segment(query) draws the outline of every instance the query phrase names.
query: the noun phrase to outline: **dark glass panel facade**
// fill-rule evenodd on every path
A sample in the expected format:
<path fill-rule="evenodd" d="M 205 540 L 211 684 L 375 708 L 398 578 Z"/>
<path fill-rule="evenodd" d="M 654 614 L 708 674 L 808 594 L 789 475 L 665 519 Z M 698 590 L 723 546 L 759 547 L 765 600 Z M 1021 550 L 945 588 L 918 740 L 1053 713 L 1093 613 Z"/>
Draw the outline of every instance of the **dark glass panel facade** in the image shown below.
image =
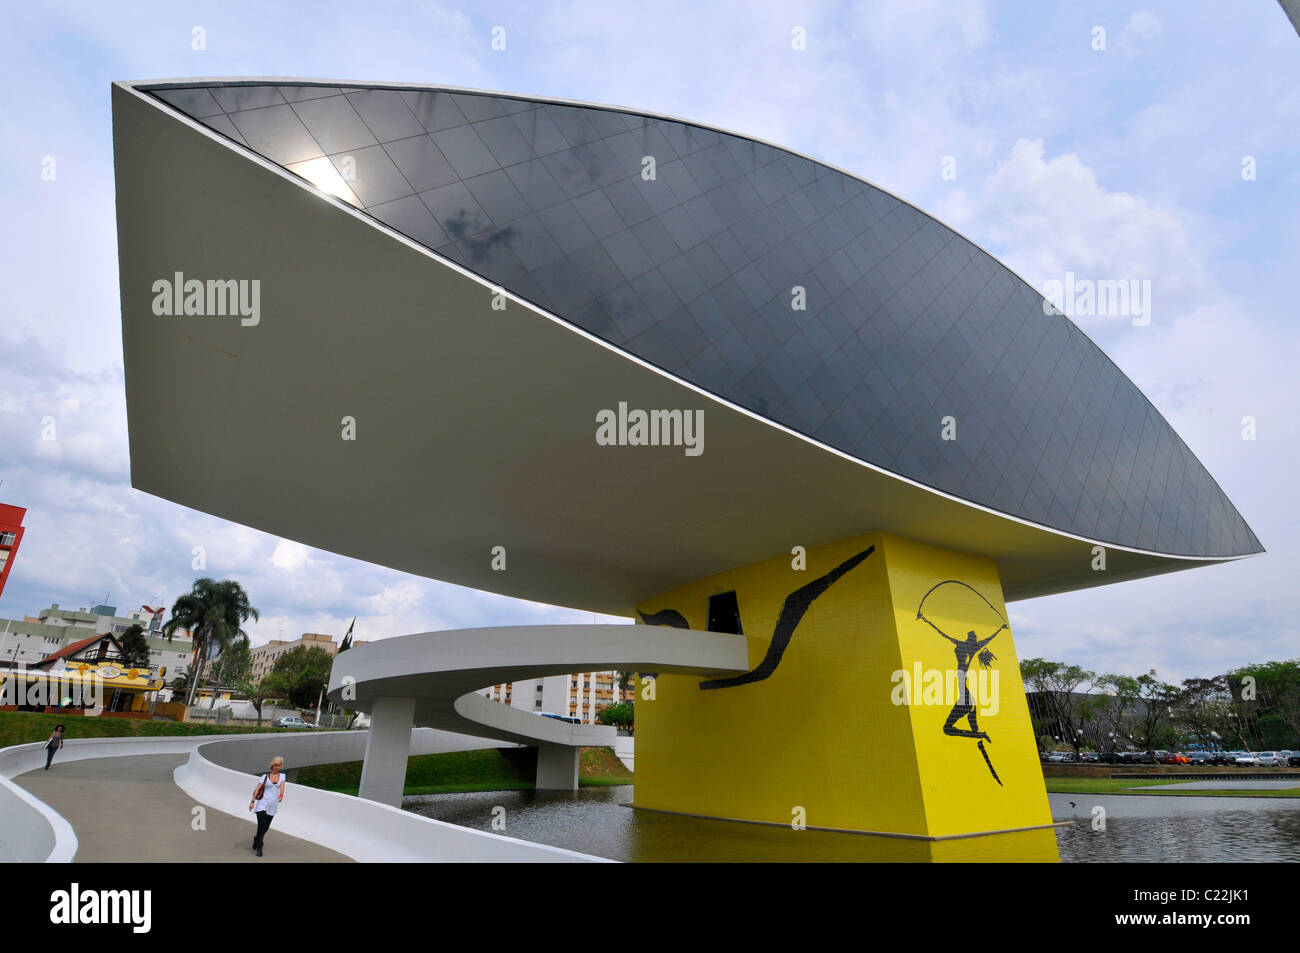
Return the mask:
<path fill-rule="evenodd" d="M 199 122 L 285 167 L 328 156 L 366 212 L 396 230 L 591 333 L 717 395 L 864 461 L 986 507 L 1093 540 L 1190 557 L 1260 552 L 1260 543 L 1207 471 L 1140 392 L 1072 322 L 1060 315 L 1043 315 L 1041 296 L 989 255 L 920 211 L 857 179 L 771 146 L 690 124 L 611 110 L 464 92 L 274 85 L 153 87 L 150 93 Z M 959 439 L 944 442 L 940 420 L 956 417 Z M 642 176 L 647 155 L 655 160 L 654 178 Z"/>

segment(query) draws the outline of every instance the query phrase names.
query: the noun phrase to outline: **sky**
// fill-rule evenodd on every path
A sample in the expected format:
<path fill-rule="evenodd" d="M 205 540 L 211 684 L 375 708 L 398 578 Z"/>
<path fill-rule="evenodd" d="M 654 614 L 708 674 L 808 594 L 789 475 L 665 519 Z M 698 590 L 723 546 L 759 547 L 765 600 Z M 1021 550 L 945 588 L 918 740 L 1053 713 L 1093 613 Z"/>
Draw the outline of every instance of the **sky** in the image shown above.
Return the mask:
<path fill-rule="evenodd" d="M 1300 232 L 1300 39 L 1273 0 L 1050 4 L 1035 0 L 863 0 L 846 3 L 364 3 L 222 3 L 7 3 L 0 13 L 0 195 L 3 295 L 0 299 L 0 501 L 27 507 L 27 532 L 0 604 L 0 618 L 20 618 L 46 607 L 169 605 L 193 581 L 192 547 L 206 549 L 207 575 L 240 580 L 262 617 L 247 627 L 254 645 L 311 631 L 341 635 L 354 615 L 358 640 L 481 625 L 612 620 L 457 587 L 318 551 L 152 497 L 130 487 L 120 325 L 109 93 L 111 81 L 261 75 L 440 84 L 604 103 L 695 120 L 782 145 L 859 175 L 951 225 L 1040 289 L 1066 275 L 1151 281 L 1151 322 L 1076 314 L 1075 321 L 1145 393 L 1219 482 L 1268 550 L 1260 557 L 1010 605 L 1019 657 L 1052 657 L 1102 672 L 1156 672 L 1173 683 L 1261 660 L 1300 657 L 1296 481 L 1300 462 L 1295 376 L 1300 330 L 1293 318 Z M 182 388 L 184 369 L 157 368 Z M 1243 439 L 1243 418 L 1254 419 L 1254 439 Z"/>

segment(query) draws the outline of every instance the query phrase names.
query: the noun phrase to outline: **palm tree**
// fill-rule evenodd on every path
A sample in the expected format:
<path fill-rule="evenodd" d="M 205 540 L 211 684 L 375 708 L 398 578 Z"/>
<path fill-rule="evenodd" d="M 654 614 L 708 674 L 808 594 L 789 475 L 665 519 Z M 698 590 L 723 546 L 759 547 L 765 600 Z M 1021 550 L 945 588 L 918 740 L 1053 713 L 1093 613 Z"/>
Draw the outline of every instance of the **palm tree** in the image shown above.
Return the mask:
<path fill-rule="evenodd" d="M 247 595 L 239 583 L 232 580 L 217 581 L 206 577 L 195 580 L 191 592 L 181 595 L 171 608 L 171 617 L 162 627 L 163 634 L 170 642 L 177 631 L 187 629 L 191 631 L 197 660 L 197 669 L 189 680 L 186 707 L 192 705 L 194 694 L 201 680 L 210 647 L 217 644 L 224 649 L 237 639 L 247 637 L 241 626 L 250 618 L 260 619 L 258 610 L 250 605 Z"/>

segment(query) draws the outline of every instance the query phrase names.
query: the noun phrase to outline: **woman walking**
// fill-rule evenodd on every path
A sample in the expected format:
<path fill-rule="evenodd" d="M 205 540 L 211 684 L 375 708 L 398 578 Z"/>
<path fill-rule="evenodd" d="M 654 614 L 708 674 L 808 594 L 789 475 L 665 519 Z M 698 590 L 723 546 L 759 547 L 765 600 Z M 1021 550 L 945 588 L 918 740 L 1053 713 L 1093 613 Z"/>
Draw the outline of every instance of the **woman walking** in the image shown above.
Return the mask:
<path fill-rule="evenodd" d="M 271 762 L 267 773 L 261 776 L 248 809 L 257 813 L 257 830 L 252 846 L 258 857 L 263 856 L 264 837 L 271 824 L 279 802 L 284 798 L 285 782 L 283 771 L 284 759 L 277 755 Z"/>
<path fill-rule="evenodd" d="M 59 723 L 55 728 L 50 737 L 47 741 L 45 747 L 47 758 L 45 770 L 48 770 L 56 751 L 63 747 L 64 742 L 65 726 Z"/>

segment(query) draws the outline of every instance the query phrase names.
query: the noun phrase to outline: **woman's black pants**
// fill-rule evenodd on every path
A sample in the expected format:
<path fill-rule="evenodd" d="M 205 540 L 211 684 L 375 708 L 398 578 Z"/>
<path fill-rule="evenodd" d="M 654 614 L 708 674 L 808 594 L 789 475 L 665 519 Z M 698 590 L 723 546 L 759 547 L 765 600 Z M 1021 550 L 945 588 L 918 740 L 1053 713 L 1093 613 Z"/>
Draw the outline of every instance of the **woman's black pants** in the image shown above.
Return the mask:
<path fill-rule="evenodd" d="M 264 836 L 271 825 L 274 816 L 264 811 L 257 811 L 257 832 L 254 841 L 254 849 L 259 849 L 263 846 Z"/>
<path fill-rule="evenodd" d="M 46 747 L 47 755 L 46 769 L 48 769 L 57 750 L 57 747 L 51 747 Z"/>

